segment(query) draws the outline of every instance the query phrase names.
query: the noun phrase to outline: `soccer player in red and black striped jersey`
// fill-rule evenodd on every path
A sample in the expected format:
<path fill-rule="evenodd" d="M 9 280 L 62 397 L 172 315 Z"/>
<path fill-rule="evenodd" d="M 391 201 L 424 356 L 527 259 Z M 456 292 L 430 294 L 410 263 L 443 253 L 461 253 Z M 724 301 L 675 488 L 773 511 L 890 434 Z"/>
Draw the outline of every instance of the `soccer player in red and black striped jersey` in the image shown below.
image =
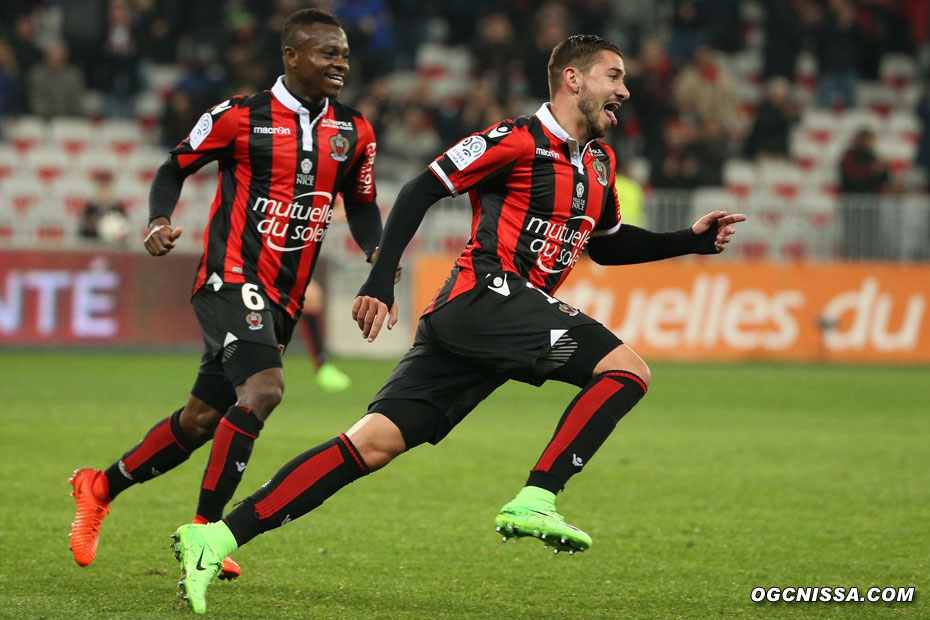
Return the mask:
<path fill-rule="evenodd" d="M 226 100 L 206 112 L 157 172 L 150 193 L 150 231 L 144 247 L 155 257 L 170 253 L 182 232 L 170 219 L 186 177 L 210 162 L 219 162 L 218 184 L 203 239 L 203 254 L 196 273 L 191 300 L 201 326 L 206 350 L 187 404 L 159 422 L 136 445 L 105 470 L 80 469 L 72 479 L 78 510 L 72 527 L 71 544 L 75 560 L 84 567 L 94 559 L 100 526 L 112 500 L 129 486 L 146 481 L 179 465 L 196 449 L 212 438 L 211 454 L 203 478 L 195 522 L 217 521 L 242 477 L 254 443 L 269 415 L 281 400 L 284 387 L 281 356 L 290 339 L 330 221 L 334 198 L 342 193 L 351 233 L 370 260 L 383 230 L 372 177 L 377 144 L 369 121 L 360 113 L 336 101 L 349 70 L 347 37 L 334 16 L 314 8 L 294 12 L 283 26 L 281 38 L 285 73 L 270 90 Z M 224 576 L 237 577 L 239 568 L 227 558 Z"/>
<path fill-rule="evenodd" d="M 390 328 L 396 319 L 392 274 L 429 206 L 446 195 L 468 192 L 473 210 L 471 237 L 449 276 L 420 319 L 415 341 L 369 406 L 368 413 L 348 431 L 290 461 L 270 481 L 216 524 L 182 526 L 178 531 L 187 594 L 202 607 L 211 570 L 197 571 L 192 557 L 214 562 L 259 534 L 296 519 L 357 478 L 382 467 L 404 451 L 425 442 L 437 443 L 485 397 L 509 378 L 540 385 L 550 378 L 579 386 L 580 392 L 566 409 L 551 440 L 532 469 L 526 486 L 497 516 L 497 528 L 506 536 L 533 536 L 570 553 L 590 547 L 591 537 L 566 523 L 555 509 L 555 495 L 585 466 L 622 417 L 643 397 L 650 380 L 649 369 L 640 357 L 600 323 L 553 296 L 587 246 L 592 260 L 607 265 L 638 263 L 691 253 L 711 254 L 722 251 L 744 215 L 715 211 L 703 216 L 691 228 L 662 234 L 623 224 L 615 191 L 615 157 L 609 146 L 597 140 L 617 123 L 616 113 L 628 96 L 622 55 L 615 45 L 595 35 L 578 35 L 567 39 L 554 48 L 548 67 L 551 99 L 532 116 L 505 121 L 460 141 L 402 189 L 386 224 L 377 260 L 353 307 L 353 315 L 368 340 L 374 340 L 386 319 Z"/>

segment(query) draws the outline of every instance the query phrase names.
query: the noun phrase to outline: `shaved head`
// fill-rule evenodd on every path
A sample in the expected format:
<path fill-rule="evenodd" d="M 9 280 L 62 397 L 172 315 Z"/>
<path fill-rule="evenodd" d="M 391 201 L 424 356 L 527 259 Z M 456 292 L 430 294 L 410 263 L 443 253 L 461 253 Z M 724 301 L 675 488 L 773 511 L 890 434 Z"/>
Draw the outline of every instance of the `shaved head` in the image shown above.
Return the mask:
<path fill-rule="evenodd" d="M 298 48 L 309 36 L 304 29 L 317 23 L 340 27 L 342 26 L 335 17 L 329 13 L 315 8 L 297 10 L 287 18 L 281 32 L 281 46 L 283 51 L 285 47 Z"/>

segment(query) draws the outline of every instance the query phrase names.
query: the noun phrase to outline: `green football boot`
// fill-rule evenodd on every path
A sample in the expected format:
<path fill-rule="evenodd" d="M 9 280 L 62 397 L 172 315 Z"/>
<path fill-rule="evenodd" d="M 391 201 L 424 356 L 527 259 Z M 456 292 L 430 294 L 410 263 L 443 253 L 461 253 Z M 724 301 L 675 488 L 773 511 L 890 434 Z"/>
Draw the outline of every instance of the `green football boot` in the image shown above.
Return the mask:
<path fill-rule="evenodd" d="M 351 379 L 334 365 L 328 362 L 318 368 L 316 372 L 316 380 L 318 385 L 326 392 L 333 393 L 342 391 L 349 388 L 351 384 Z"/>
<path fill-rule="evenodd" d="M 514 499 L 503 507 L 495 520 L 496 529 L 503 537 L 504 543 L 510 538 L 517 538 L 529 536 L 540 539 L 546 547 L 552 546 L 555 553 L 566 550 L 570 555 L 588 549 L 592 544 L 592 538 L 581 530 L 565 522 L 563 517 L 555 511 L 555 494 L 540 488 L 529 486 L 523 488 Z"/>
<path fill-rule="evenodd" d="M 208 586 L 216 580 L 223 566 L 223 559 L 237 548 L 235 539 L 224 522 L 220 522 L 203 525 L 191 524 L 181 526 L 172 537 L 173 541 L 171 545 L 180 564 L 182 577 L 178 584 L 179 591 L 178 595 L 185 600 L 192 611 L 199 614 L 206 613 L 206 593 Z"/>

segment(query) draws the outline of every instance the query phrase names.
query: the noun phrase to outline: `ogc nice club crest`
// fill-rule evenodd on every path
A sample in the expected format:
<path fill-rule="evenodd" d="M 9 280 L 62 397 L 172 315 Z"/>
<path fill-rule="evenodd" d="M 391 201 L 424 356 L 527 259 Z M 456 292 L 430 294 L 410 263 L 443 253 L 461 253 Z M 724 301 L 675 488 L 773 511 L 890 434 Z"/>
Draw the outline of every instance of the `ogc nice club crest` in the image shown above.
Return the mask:
<path fill-rule="evenodd" d="M 346 160 L 348 156 L 347 153 L 349 146 L 349 142 L 345 137 L 338 133 L 331 137 L 329 141 L 331 149 L 331 157 L 335 160 L 341 162 Z"/>

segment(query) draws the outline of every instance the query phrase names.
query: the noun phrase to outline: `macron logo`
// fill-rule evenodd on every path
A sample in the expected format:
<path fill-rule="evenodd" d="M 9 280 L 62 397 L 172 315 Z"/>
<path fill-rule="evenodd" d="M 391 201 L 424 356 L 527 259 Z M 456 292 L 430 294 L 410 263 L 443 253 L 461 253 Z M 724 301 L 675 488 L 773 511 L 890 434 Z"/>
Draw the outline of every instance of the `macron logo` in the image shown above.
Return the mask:
<path fill-rule="evenodd" d="M 550 157 L 554 159 L 561 159 L 561 155 L 557 152 L 550 149 L 545 149 L 537 147 L 535 153 L 540 156 L 545 156 Z"/>
<path fill-rule="evenodd" d="M 253 128 L 253 133 L 258 134 L 267 134 L 288 135 L 292 134 L 290 128 L 282 127 L 265 127 L 257 126 Z"/>

